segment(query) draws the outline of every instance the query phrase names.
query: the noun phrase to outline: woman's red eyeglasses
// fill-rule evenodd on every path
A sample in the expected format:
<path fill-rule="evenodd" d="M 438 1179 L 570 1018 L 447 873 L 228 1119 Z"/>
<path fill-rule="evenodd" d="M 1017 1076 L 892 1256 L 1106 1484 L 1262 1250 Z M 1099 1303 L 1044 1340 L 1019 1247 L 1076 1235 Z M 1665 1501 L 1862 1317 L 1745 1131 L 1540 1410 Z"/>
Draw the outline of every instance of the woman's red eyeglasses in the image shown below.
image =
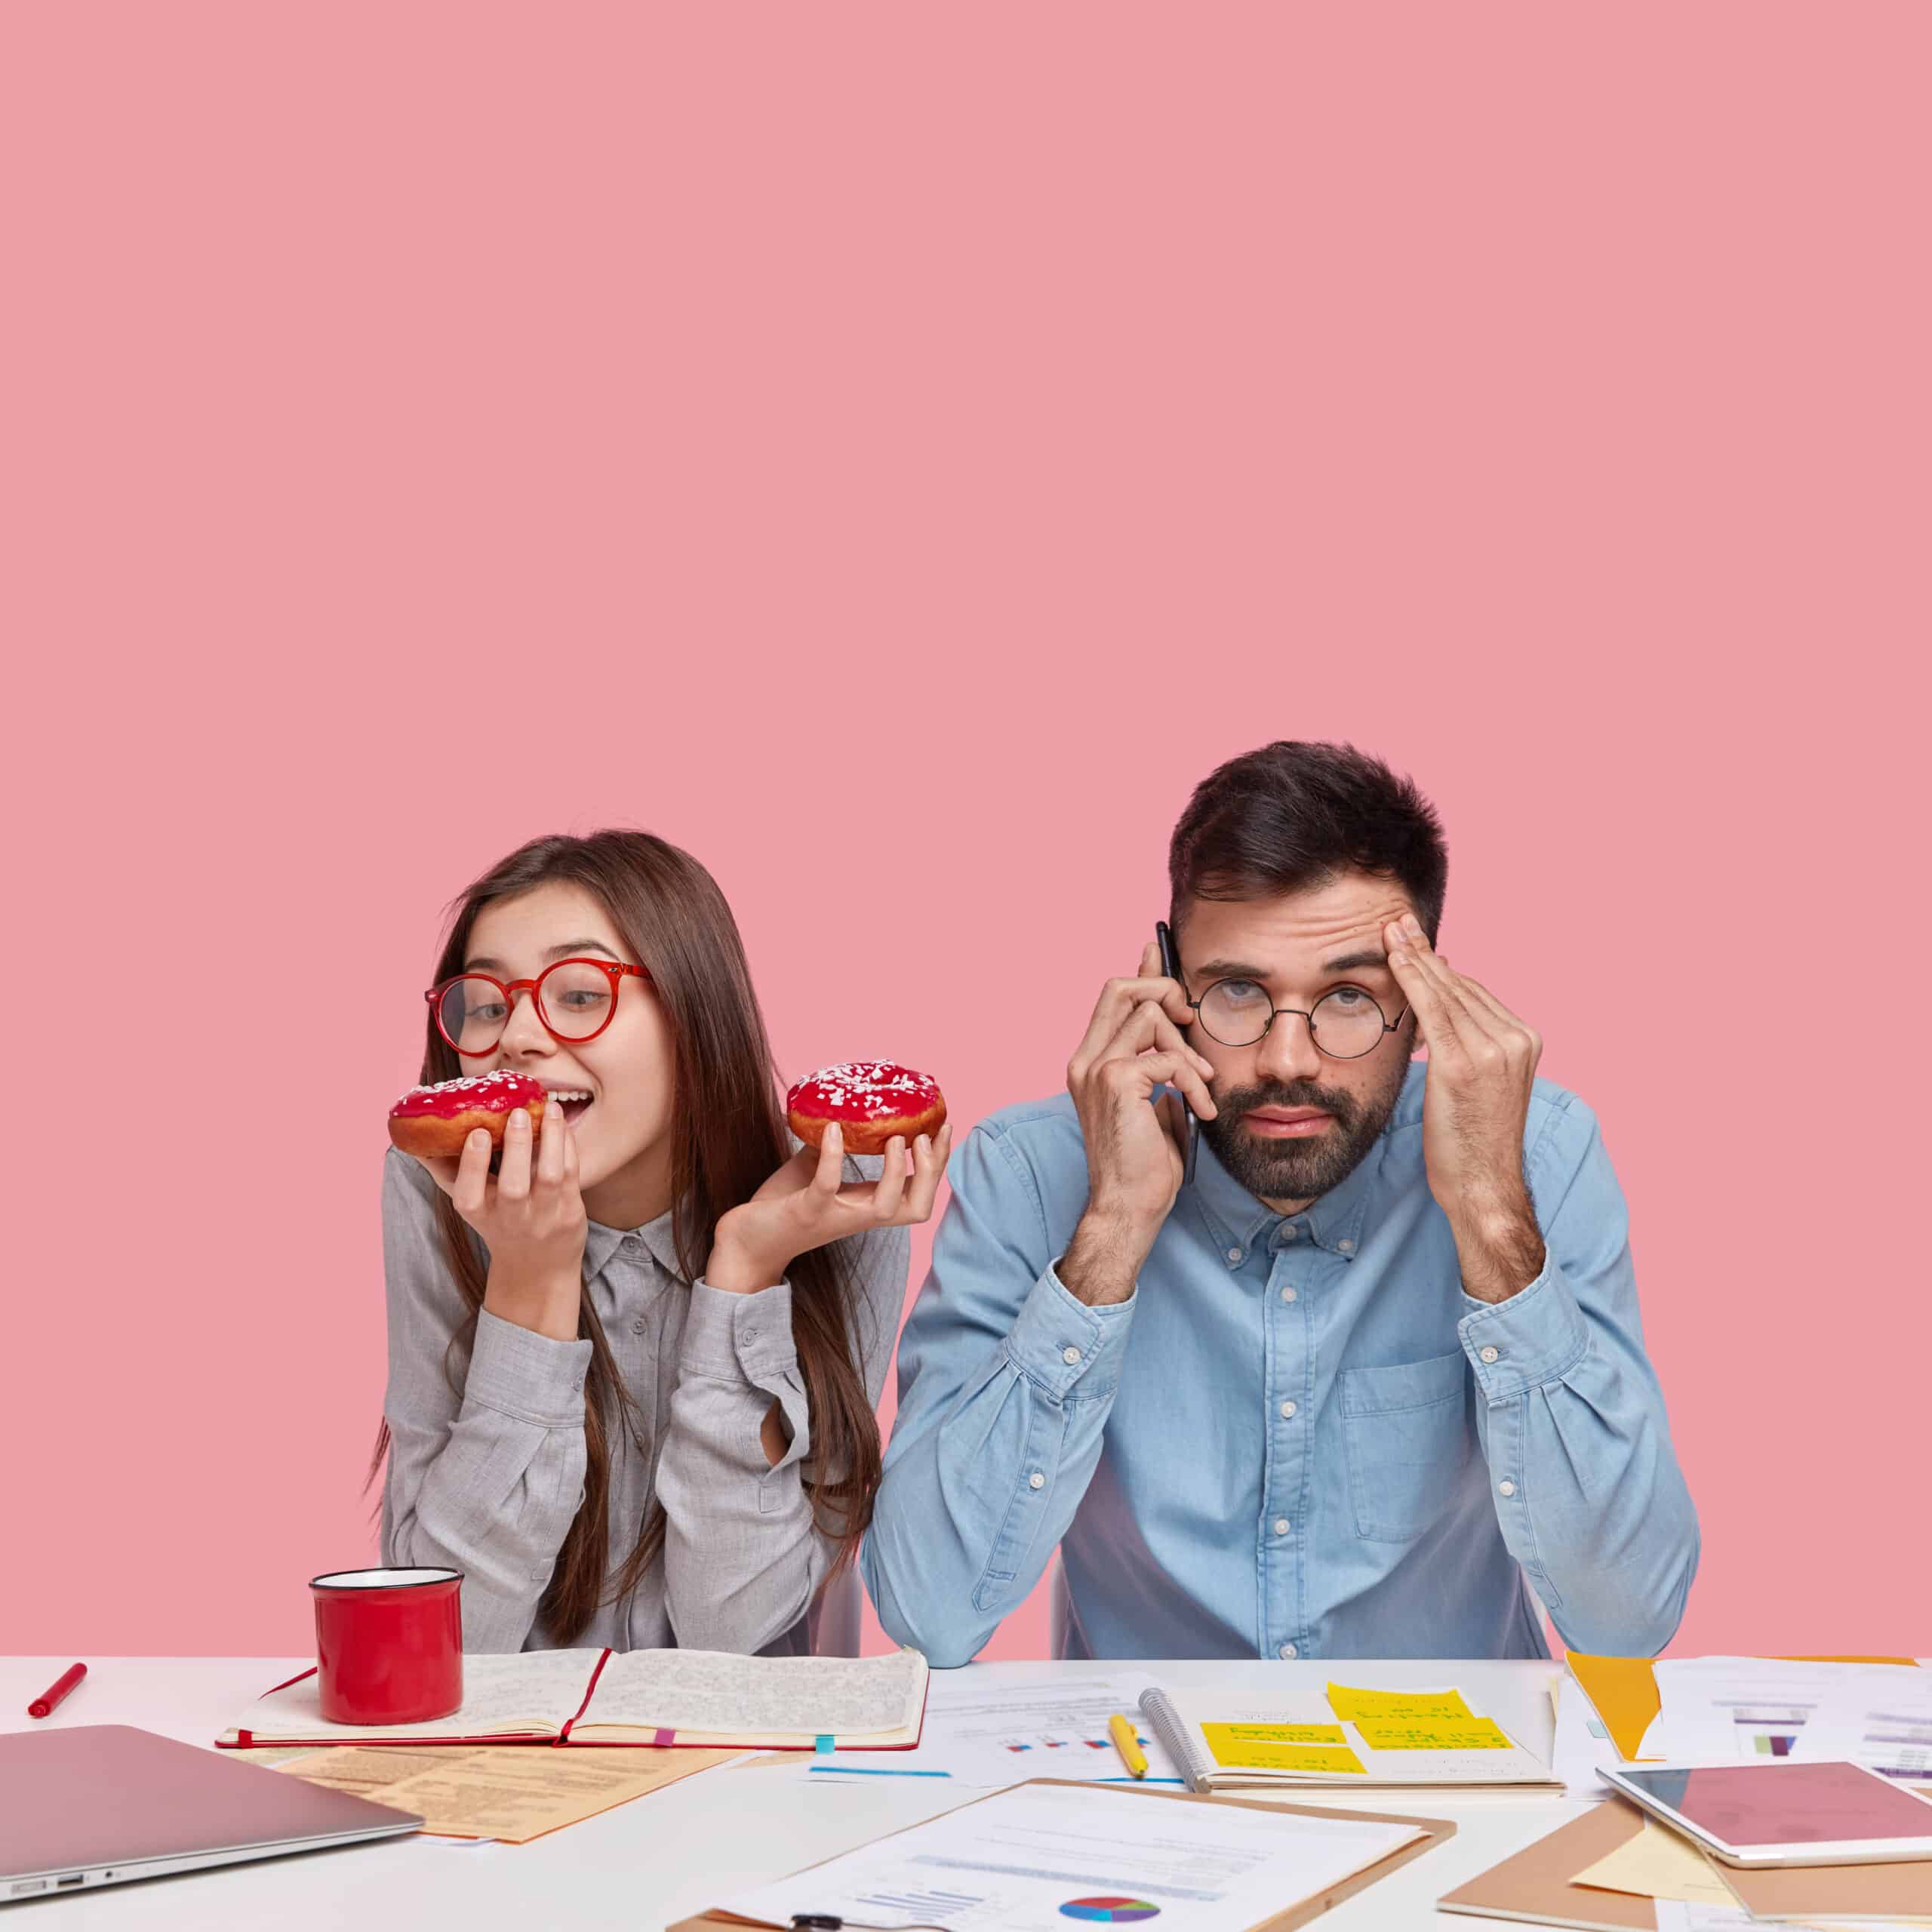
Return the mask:
<path fill-rule="evenodd" d="M 567 1044 L 582 1044 L 603 1032 L 614 1016 L 620 986 L 626 976 L 649 980 L 647 969 L 626 962 L 575 957 L 556 961 L 536 978 L 503 982 L 485 974 L 465 973 L 428 990 L 424 994 L 443 1039 L 460 1055 L 479 1057 L 496 1051 L 521 993 L 528 990 L 534 997 L 538 1017 L 553 1037 Z"/>

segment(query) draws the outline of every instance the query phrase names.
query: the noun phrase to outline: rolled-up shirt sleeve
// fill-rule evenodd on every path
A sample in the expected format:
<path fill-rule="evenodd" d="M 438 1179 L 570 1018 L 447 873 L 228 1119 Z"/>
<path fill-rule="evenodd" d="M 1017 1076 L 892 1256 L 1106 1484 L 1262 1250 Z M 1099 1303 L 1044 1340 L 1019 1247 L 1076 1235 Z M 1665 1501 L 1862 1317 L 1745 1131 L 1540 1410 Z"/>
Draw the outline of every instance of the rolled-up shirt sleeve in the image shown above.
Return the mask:
<path fill-rule="evenodd" d="M 811 1484 L 841 1475 L 820 1466 L 794 1336 L 794 1287 L 789 1278 L 754 1294 L 732 1294 L 700 1280 L 691 1286 L 679 1371 L 657 1476 L 657 1494 L 666 1514 L 665 1583 L 668 1612 L 679 1646 L 751 1654 L 780 1644 L 804 1618 L 830 1568 L 837 1545 L 817 1527 Z M 851 1272 L 852 1326 L 866 1395 L 874 1409 L 883 1390 L 904 1297 L 909 1259 L 909 1229 L 879 1228 L 839 1244 Z M 777 1463 L 768 1462 L 761 1432 L 776 1402 L 786 1445 Z M 875 1178 L 881 1162 L 875 1157 L 855 1163 L 855 1171 Z"/>
<path fill-rule="evenodd" d="M 1477 1384 L 1477 1420 L 1501 1531 L 1567 1644 L 1586 1654 L 1654 1656 L 1678 1625 L 1698 1561 L 1697 1519 L 1671 1439 L 1660 1385 L 1644 1349 L 1624 1198 L 1591 1109 L 1573 1096 L 1541 1134 L 1525 1163 L 1547 1253 L 1543 1272 L 1518 1294 L 1494 1305 L 1466 1297 L 1458 1332 Z"/>
<path fill-rule="evenodd" d="M 592 1349 L 588 1340 L 556 1341 L 479 1311 L 466 1352 L 469 1311 L 447 1261 L 434 1214 L 434 1183 L 408 1157 L 393 1150 L 386 1158 L 382 1206 L 389 1361 L 384 1409 L 391 1438 L 383 1497 L 381 1549 L 386 1565 L 448 1565 L 463 1571 L 463 1647 L 469 1651 L 514 1651 L 525 1647 L 557 1556 L 582 1500 L 585 1468 L 584 1383 Z"/>

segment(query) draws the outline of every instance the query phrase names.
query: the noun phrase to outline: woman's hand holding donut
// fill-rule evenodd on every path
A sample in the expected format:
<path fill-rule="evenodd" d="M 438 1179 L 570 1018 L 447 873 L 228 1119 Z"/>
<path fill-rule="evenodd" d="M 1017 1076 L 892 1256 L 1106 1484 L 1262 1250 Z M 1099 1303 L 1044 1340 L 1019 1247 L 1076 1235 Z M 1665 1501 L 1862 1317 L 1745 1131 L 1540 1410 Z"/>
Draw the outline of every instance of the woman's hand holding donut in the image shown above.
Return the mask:
<path fill-rule="evenodd" d="M 531 1115 L 521 1106 L 511 1113 L 506 1125 L 499 1174 L 493 1178 L 488 1170 L 494 1148 L 488 1133 L 479 1128 L 469 1134 L 459 1158 L 421 1161 L 463 1220 L 483 1238 L 491 1259 L 484 1307 L 503 1320 L 558 1340 L 577 1340 L 588 1217 L 579 1189 L 577 1155 L 573 1134 L 561 1106 L 547 1105 L 534 1157 Z"/>
<path fill-rule="evenodd" d="M 950 1149 L 951 1126 L 942 1126 L 937 1137 L 918 1136 L 909 1153 L 905 1138 L 896 1136 L 888 1143 L 878 1180 L 841 1184 L 844 1141 L 835 1121 L 826 1128 L 820 1149 L 803 1148 L 769 1178 L 749 1200 L 720 1217 L 704 1278 L 709 1285 L 732 1292 L 752 1294 L 777 1284 L 797 1254 L 872 1228 L 918 1224 L 929 1220 Z"/>

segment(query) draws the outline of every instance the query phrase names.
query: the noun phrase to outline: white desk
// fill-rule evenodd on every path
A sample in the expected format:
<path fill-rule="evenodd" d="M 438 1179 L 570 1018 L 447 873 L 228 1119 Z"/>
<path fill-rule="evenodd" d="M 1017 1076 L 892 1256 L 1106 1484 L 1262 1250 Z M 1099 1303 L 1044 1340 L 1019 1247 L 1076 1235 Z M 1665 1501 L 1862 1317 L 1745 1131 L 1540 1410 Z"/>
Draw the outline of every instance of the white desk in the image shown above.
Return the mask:
<path fill-rule="evenodd" d="M 703 1774 L 525 1846 L 478 1845 L 418 1837 L 114 1887 L 0 1912 L 0 1932 L 87 1932 L 95 1927 L 157 1932 L 354 1927 L 357 1932 L 420 1927 L 421 1932 L 588 1932 L 595 1927 L 651 1932 L 717 1903 L 731 1890 L 784 1874 L 980 1795 L 977 1791 L 937 1792 L 924 1779 L 812 1786 L 781 1774 L 727 1769 Z M 78 1724 L 125 1723 L 205 1746 L 254 1696 L 307 1666 L 308 1659 L 89 1659 L 89 1677 L 50 1719 L 33 1721 L 25 1706 L 74 1660 L 0 1658 L 0 1727 L 33 1731 Z M 1394 1932 L 1484 1923 L 1437 1915 L 1435 1899 L 1578 1813 L 1562 1800 L 1494 1795 L 1406 1799 L 1375 1792 L 1355 1800 L 1361 1808 L 1454 1817 L 1459 1834 L 1318 1921 L 1336 1932 Z M 1559 1667 L 1547 1663 L 1346 1663 L 1343 1661 L 1149 1663 L 1145 1667 L 1171 1686 L 1241 1709 L 1279 1692 L 1289 1675 L 1393 1687 L 1454 1683 L 1530 1748 L 1546 1755 L 1552 1734 L 1546 1687 Z M 970 1666 L 994 1681 L 1022 1681 L 1084 1667 L 1041 1661 Z"/>

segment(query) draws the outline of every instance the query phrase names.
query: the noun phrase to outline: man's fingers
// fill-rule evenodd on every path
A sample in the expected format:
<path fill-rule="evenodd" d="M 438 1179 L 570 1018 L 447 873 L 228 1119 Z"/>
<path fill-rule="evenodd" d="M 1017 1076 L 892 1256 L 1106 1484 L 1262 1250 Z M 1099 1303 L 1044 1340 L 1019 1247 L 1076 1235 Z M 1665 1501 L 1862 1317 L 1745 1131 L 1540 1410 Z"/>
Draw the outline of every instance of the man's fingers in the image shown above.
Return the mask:
<path fill-rule="evenodd" d="M 1171 1055 L 1179 1070 L 1175 1080 L 1197 1113 L 1211 1118 L 1218 1112 L 1207 1083 L 1214 1072 L 1212 1063 L 1192 1049 L 1164 1011 L 1150 1001 L 1136 1007 L 1099 1062 L 1101 1067 L 1132 1059 L 1151 1050 Z"/>
<path fill-rule="evenodd" d="M 1158 974 L 1158 962 L 1155 971 L 1136 978 L 1109 980 L 1097 1001 L 1087 1032 L 1074 1054 L 1069 1070 L 1083 1070 L 1101 1057 L 1105 1048 L 1137 1005 L 1149 1001 L 1158 1005 L 1177 1024 L 1190 1024 L 1194 1015 L 1178 983 Z"/>
<path fill-rule="evenodd" d="M 1466 976 L 1459 976 L 1459 989 L 1465 999 L 1478 1007 L 1492 1020 L 1494 1029 L 1506 1045 L 1527 1051 L 1533 1066 L 1540 1057 L 1543 1041 L 1537 1031 L 1511 1011 L 1484 986 Z"/>
<path fill-rule="evenodd" d="M 1455 1028 L 1453 1017 L 1435 980 L 1423 968 L 1413 953 L 1395 950 L 1389 955 L 1391 969 L 1416 1015 L 1423 1042 L 1432 1055 L 1454 1044 Z"/>

